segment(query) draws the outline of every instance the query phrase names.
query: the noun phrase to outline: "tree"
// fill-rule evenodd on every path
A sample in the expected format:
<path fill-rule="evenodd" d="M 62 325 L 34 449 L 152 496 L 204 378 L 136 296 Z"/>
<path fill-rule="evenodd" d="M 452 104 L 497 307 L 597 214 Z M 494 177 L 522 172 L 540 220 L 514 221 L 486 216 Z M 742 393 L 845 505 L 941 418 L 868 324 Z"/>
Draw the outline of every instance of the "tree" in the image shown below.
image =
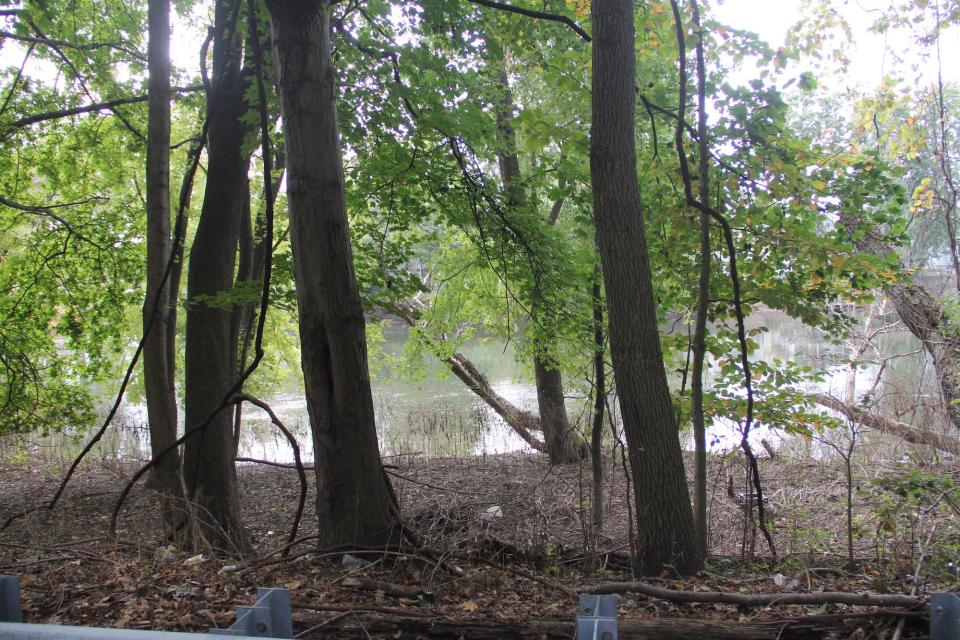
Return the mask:
<path fill-rule="evenodd" d="M 239 498 L 234 462 L 233 425 L 231 412 L 221 406 L 236 382 L 237 335 L 233 328 L 231 291 L 233 287 L 238 242 L 247 193 L 247 176 L 250 154 L 244 143 L 249 128 L 244 117 L 248 110 L 245 98 L 251 72 L 242 65 L 242 35 L 239 27 L 242 4 L 239 0 L 217 0 L 215 8 L 212 75 L 208 94 L 207 115 L 209 132 L 207 178 L 202 207 L 190 253 L 188 277 L 185 359 L 185 419 L 188 432 L 199 428 L 203 431 L 187 439 L 184 448 L 184 476 L 188 497 L 197 507 L 197 519 L 183 541 L 190 543 L 193 537 L 200 536 L 218 548 L 243 553 L 251 548 L 239 515 Z"/>
<path fill-rule="evenodd" d="M 344 177 L 335 100 L 334 68 L 330 50 L 330 4 L 319 0 L 268 0 L 279 76 L 288 172 L 288 195 L 301 344 L 301 358 L 314 446 L 320 545 L 383 544 L 398 534 L 397 504 L 380 462 L 369 376 L 363 311 L 357 286 L 347 217 Z"/>
<path fill-rule="evenodd" d="M 568 420 L 560 365 L 554 353 L 555 347 L 548 334 L 550 329 L 536 325 L 548 324 L 552 314 L 547 306 L 543 290 L 548 284 L 541 270 L 547 265 L 533 264 L 533 288 L 530 307 L 533 336 L 533 364 L 539 414 L 539 424 L 551 464 L 564 464 L 580 460 L 581 452 L 576 432 Z M 515 133 L 511 122 L 514 116 L 513 97 L 506 69 L 501 67 L 496 70 L 498 88 L 502 94 L 495 109 L 498 139 L 498 162 L 501 179 L 509 208 L 522 209 L 528 206 L 523 186 Z M 554 204 L 545 222 L 551 226 L 555 224 L 563 204 L 562 195 Z M 492 38 L 487 38 L 488 50 L 493 59 L 502 58 L 503 51 Z"/>
<path fill-rule="evenodd" d="M 667 564 L 686 574 L 699 568 L 703 560 L 697 547 L 678 434 L 663 363 L 636 169 L 635 120 L 635 42 L 633 4 L 628 0 L 594 0 L 591 10 L 593 25 L 593 114 L 590 147 L 590 159 L 597 233 L 607 299 L 610 348 L 629 451 L 637 514 L 639 571 L 646 574 L 657 573 Z"/>
<path fill-rule="evenodd" d="M 143 351 L 144 379 L 151 447 L 155 456 L 168 449 L 177 438 L 178 419 L 175 386 L 175 333 L 170 331 L 175 300 L 171 299 L 170 273 L 171 259 L 169 168 L 170 114 L 169 0 L 150 0 L 148 4 L 149 37 L 148 58 L 149 71 L 146 199 L 147 203 L 147 243 L 146 295 L 143 311 L 144 346 Z M 165 526 L 172 531 L 182 525 L 182 493 L 179 451 L 172 451 L 159 459 L 153 470 L 153 484 L 160 495 L 162 516 Z"/>

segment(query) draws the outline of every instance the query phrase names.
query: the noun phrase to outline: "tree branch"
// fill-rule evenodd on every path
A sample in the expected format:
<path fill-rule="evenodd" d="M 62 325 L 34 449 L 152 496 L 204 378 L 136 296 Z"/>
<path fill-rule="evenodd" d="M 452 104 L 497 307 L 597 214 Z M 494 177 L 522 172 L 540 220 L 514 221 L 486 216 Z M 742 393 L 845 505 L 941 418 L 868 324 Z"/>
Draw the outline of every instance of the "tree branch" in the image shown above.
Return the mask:
<path fill-rule="evenodd" d="M 704 202 L 698 201 L 693 195 L 691 175 L 683 144 L 683 133 L 686 122 L 685 118 L 687 81 L 685 35 L 681 16 L 677 0 L 670 0 L 674 18 L 678 50 L 679 72 L 679 94 L 675 143 L 686 200 L 689 205 L 715 219 L 721 226 L 727 247 L 731 282 L 733 291 L 734 308 L 737 321 L 741 366 L 744 376 L 744 385 L 746 393 L 746 413 L 741 446 L 750 464 L 751 475 L 756 492 L 759 521 L 760 528 L 772 553 L 776 558 L 776 548 L 772 537 L 766 525 L 762 486 L 757 462 L 748 440 L 753 420 L 754 400 L 751 371 L 742 302 L 741 287 L 737 263 L 736 249 L 730 224 L 724 216 Z"/>
<path fill-rule="evenodd" d="M 491 0 L 467 0 L 469 2 L 483 6 L 542 20 L 555 22 L 563 24 L 572 29 L 580 38 L 588 43 L 592 41 L 592 37 L 573 20 L 565 16 L 523 8 Z"/>
<path fill-rule="evenodd" d="M 7 131 L 38 123 L 87 113 L 110 110 L 123 105 L 146 102 L 148 97 L 145 95 L 122 98 L 65 109 L 36 114 L 19 119 L 7 125 Z M 173 87 L 172 92 L 182 94 L 195 92 L 204 90 L 202 86 Z"/>
<path fill-rule="evenodd" d="M 599 594 L 630 593 L 638 593 L 651 597 L 677 603 L 714 603 L 731 604 L 748 607 L 778 605 L 817 605 L 827 603 L 853 605 L 913 608 L 921 606 L 926 603 L 926 598 L 908 595 L 836 592 L 802 593 L 769 593 L 751 594 L 720 592 L 680 591 L 640 582 L 619 582 L 602 584 L 582 590 L 582 593 Z"/>
<path fill-rule="evenodd" d="M 77 231 L 67 220 L 53 212 L 51 207 L 29 205 L 25 205 L 11 200 L 1 195 L 0 196 L 0 204 L 9 208 L 49 218 L 53 220 L 65 228 L 69 234 L 74 236 L 100 250 L 105 248 Z M 73 205 L 85 204 L 83 202 L 78 202 L 69 204 Z"/>
<path fill-rule="evenodd" d="M 35 45 L 36 44 L 53 47 L 67 48 L 84 51 L 91 51 L 103 48 L 109 48 L 121 51 L 141 61 L 146 62 L 146 56 L 139 52 L 125 47 L 122 43 L 116 42 L 108 42 L 78 43 L 62 40 L 58 40 L 40 36 L 26 36 L 6 31 L 0 31 L 0 38 L 6 38 Z"/>

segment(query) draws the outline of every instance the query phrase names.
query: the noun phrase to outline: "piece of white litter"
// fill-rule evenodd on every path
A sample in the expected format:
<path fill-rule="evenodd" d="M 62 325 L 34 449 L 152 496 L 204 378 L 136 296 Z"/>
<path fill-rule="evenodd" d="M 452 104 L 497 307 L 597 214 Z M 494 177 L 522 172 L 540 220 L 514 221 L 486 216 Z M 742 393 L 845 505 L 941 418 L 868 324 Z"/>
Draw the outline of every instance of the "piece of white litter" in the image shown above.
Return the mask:
<path fill-rule="evenodd" d="M 187 559 L 183 562 L 183 566 L 193 566 L 198 565 L 202 563 L 208 559 L 204 554 L 198 554 Z"/>
<path fill-rule="evenodd" d="M 498 505 L 493 505 L 480 514 L 480 520 L 491 520 L 495 518 L 502 518 L 504 517 L 502 508 Z"/>
<path fill-rule="evenodd" d="M 354 568 L 359 568 L 367 566 L 373 563 L 367 560 L 362 559 L 354 556 L 350 554 L 344 554 L 342 558 L 342 564 L 349 567 Z"/>

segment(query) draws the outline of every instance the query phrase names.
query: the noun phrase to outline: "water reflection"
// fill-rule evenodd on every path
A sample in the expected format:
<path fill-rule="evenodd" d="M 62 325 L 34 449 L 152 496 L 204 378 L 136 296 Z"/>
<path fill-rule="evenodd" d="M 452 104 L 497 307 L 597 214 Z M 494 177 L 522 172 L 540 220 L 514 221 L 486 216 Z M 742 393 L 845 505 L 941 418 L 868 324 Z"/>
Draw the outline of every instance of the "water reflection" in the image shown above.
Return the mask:
<path fill-rule="evenodd" d="M 379 440 L 384 455 L 468 456 L 504 453 L 530 449 L 488 406 L 478 400 L 458 379 L 445 373 L 437 361 L 428 364 L 426 375 L 419 381 L 387 371 L 375 376 L 373 386 Z M 905 331 L 894 331 L 877 336 L 877 350 L 867 350 L 855 378 L 858 397 L 872 391 L 876 408 L 903 421 L 928 420 L 935 410 L 928 407 L 915 412 L 911 409 L 918 395 L 927 397 L 934 408 L 939 399 L 924 354 L 915 338 Z M 848 345 L 830 343 L 821 333 L 777 311 L 761 310 L 749 317 L 749 328 L 764 327 L 768 330 L 753 337 L 759 345 L 752 359 L 779 360 L 805 365 L 825 374 L 824 381 L 807 389 L 842 397 L 847 378 Z M 476 340 L 463 351 L 487 376 L 497 393 L 525 409 L 536 411 L 536 394 L 531 378 L 516 362 L 512 348 L 496 342 Z M 278 462 L 291 462 L 294 457 L 286 440 L 259 409 L 248 405 L 244 409 L 240 456 Z M 313 450 L 305 404 L 301 390 L 289 389 L 265 398 L 299 441 L 303 458 L 310 461 Z M 149 445 L 144 426 L 146 415 L 142 405 L 128 405 L 123 409 L 121 436 L 106 441 L 103 449 L 123 456 L 148 457 Z M 707 440 L 713 450 L 736 448 L 741 437 L 736 425 L 719 421 L 711 427 Z M 401 356 L 407 331 L 397 326 L 388 331 L 380 349 L 385 360 Z M 759 425 L 751 439 L 757 447 L 762 438 L 777 444 L 782 437 L 779 432 Z M 580 416 L 584 424 L 590 417 L 583 412 L 584 398 L 570 398 L 568 409 L 572 419 Z M 880 359 L 895 353 L 912 354 L 883 364 Z M 689 434 L 680 435 L 685 448 L 693 449 Z"/>

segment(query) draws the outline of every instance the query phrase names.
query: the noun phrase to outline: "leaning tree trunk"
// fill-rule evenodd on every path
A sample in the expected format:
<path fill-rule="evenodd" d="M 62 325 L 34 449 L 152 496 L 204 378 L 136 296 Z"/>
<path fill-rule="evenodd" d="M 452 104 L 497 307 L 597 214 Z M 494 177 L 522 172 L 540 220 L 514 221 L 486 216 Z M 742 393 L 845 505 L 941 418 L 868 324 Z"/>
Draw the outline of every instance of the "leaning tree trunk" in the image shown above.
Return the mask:
<path fill-rule="evenodd" d="M 225 408 L 210 419 L 235 384 L 236 342 L 231 326 L 231 305 L 215 298 L 229 294 L 233 286 L 236 256 L 244 204 L 249 155 L 244 152 L 244 138 L 249 128 L 242 120 L 247 110 L 244 95 L 249 82 L 241 67 L 241 47 L 236 25 L 240 3 L 219 0 L 216 5 L 213 75 L 208 100 L 209 135 L 207 177 L 204 199 L 191 251 L 188 272 L 188 301 L 186 321 L 185 396 L 187 427 L 193 430 L 207 422 L 202 432 L 186 440 L 184 455 L 184 475 L 189 498 L 196 506 L 195 528 L 185 541 L 190 544 L 202 539 L 223 550 L 242 553 L 250 550 L 250 542 L 241 522 L 234 453 L 231 411 Z"/>
<path fill-rule="evenodd" d="M 147 173 L 146 195 L 148 216 L 147 231 L 147 287 L 143 312 L 144 342 L 144 382 L 152 451 L 155 456 L 168 449 L 177 438 L 177 412 L 174 363 L 174 335 L 169 329 L 173 304 L 168 268 L 171 254 L 169 173 L 170 111 L 169 0 L 150 0 L 148 7 L 149 29 L 148 62 L 149 67 Z M 182 524 L 182 491 L 180 479 L 180 457 L 175 449 L 160 458 L 152 469 L 152 484 L 160 495 L 162 521 L 170 534 Z"/>
<path fill-rule="evenodd" d="M 933 362 L 948 418 L 956 429 L 960 429 L 960 334 L 951 323 L 939 303 L 913 276 L 904 275 L 896 282 L 884 288 L 884 292 L 893 303 L 901 319 L 910 332 L 920 340 Z M 856 239 L 855 246 L 860 251 L 882 257 L 894 253 L 894 249 L 884 240 L 877 228 L 864 229 L 859 228 L 868 223 L 856 214 L 842 212 L 840 221 Z"/>
<path fill-rule="evenodd" d="M 540 424 L 551 465 L 564 464 L 579 461 L 581 449 L 576 433 L 570 424 L 566 410 L 563 384 L 559 364 L 551 353 L 551 341 L 549 337 L 534 337 L 534 369 Z M 522 215 L 527 199 L 523 188 L 515 133 L 511 123 L 514 111 L 513 97 L 506 71 L 501 65 L 497 72 L 501 95 L 496 114 L 499 143 L 498 162 L 501 178 L 511 210 Z M 550 313 L 544 302 L 542 268 L 536 265 L 534 275 L 535 287 L 531 309 L 532 321 L 535 323 L 550 319 Z M 493 51 L 497 50 L 496 44 L 488 38 Z M 550 224 L 555 223 L 555 217 L 551 217 Z"/>
<path fill-rule="evenodd" d="M 656 573 L 668 565 L 685 574 L 698 569 L 703 561 L 695 540 L 693 520 L 680 445 L 661 350 L 636 169 L 634 128 L 635 112 L 635 38 L 632 0 L 594 0 L 591 10 L 593 27 L 593 109 L 590 158 L 597 234 L 607 296 L 610 349 L 628 445 L 637 512 L 639 572 L 646 574 Z"/>
<path fill-rule="evenodd" d="M 863 407 L 850 402 L 840 400 L 826 394 L 812 394 L 810 399 L 823 406 L 838 412 L 850 420 L 877 431 L 900 438 L 908 442 L 927 446 L 956 455 L 960 455 L 960 439 L 946 434 L 904 423 L 870 411 Z"/>
<path fill-rule="evenodd" d="M 480 371 L 472 361 L 461 353 L 455 351 L 452 355 L 443 359 L 448 368 L 482 401 L 502 418 L 506 424 L 532 448 L 540 453 L 547 453 L 546 444 L 532 432 L 541 431 L 540 416 L 517 406 L 496 392 L 486 376 Z M 412 328 L 423 327 L 418 321 L 419 313 L 419 304 L 410 301 L 384 306 L 384 310 L 397 316 Z M 433 348 L 434 341 L 428 337 L 426 331 L 420 331 L 419 336 L 424 343 Z"/>
<path fill-rule="evenodd" d="M 320 545 L 327 546 L 350 544 L 381 545 L 397 535 L 398 512 L 393 494 L 383 471 L 378 446 L 368 368 L 364 317 L 356 281 L 346 210 L 343 169 L 335 104 L 334 72 L 330 49 L 330 5 L 317 0 L 268 0 L 279 78 L 288 169 L 288 199 L 290 210 L 290 227 L 298 305 L 303 373 L 314 444 Z"/>

